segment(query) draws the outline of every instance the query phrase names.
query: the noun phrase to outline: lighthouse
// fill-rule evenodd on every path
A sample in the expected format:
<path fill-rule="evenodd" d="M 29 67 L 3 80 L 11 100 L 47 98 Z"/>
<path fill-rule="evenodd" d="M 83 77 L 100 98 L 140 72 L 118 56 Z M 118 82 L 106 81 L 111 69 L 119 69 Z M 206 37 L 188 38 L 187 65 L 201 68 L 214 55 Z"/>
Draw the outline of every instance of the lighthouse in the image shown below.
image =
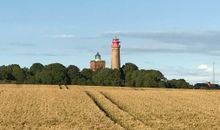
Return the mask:
<path fill-rule="evenodd" d="M 116 36 L 112 41 L 112 55 L 111 68 L 114 69 L 120 69 L 120 42 L 118 38 Z"/>

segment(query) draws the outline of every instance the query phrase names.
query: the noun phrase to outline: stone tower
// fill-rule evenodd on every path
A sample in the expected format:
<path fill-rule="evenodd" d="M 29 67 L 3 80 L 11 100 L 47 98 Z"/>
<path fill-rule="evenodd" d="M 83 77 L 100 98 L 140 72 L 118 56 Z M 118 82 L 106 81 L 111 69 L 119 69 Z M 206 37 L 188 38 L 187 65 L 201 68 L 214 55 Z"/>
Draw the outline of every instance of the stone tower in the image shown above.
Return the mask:
<path fill-rule="evenodd" d="M 115 37 L 112 42 L 112 55 L 111 68 L 114 69 L 120 69 L 120 42 L 118 38 L 116 37 Z"/>
<path fill-rule="evenodd" d="M 96 70 L 105 68 L 105 61 L 103 60 L 101 60 L 101 56 L 97 51 L 97 54 L 95 56 L 95 60 L 90 61 L 90 69 L 94 71 L 96 71 Z"/>

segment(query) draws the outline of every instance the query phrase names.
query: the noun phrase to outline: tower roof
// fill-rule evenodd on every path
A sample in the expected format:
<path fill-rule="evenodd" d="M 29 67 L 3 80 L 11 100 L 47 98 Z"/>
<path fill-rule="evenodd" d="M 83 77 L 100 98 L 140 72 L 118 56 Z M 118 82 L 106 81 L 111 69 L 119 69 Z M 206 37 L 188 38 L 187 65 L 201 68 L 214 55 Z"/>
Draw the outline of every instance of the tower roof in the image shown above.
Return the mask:
<path fill-rule="evenodd" d="M 98 51 L 96 55 L 95 54 L 95 59 L 96 61 L 100 61 L 101 60 L 101 56 Z"/>

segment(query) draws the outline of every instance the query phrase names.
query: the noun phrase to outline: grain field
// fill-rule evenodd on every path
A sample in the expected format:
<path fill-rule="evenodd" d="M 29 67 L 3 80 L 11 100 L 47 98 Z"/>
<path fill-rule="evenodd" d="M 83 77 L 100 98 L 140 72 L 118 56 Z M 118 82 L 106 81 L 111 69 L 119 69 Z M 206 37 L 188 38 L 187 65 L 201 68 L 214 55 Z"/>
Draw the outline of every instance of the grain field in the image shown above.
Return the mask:
<path fill-rule="evenodd" d="M 38 85 L 0 85 L 0 129 L 3 130 L 19 129 L 61 130 L 110 130 L 121 130 L 126 129 L 130 130 L 167 129 L 167 130 L 174 129 L 220 129 L 220 91 L 216 90 L 199 90 L 167 89 L 142 89 L 124 88 L 102 87 L 69 86 L 59 85 L 61 86 Z"/>

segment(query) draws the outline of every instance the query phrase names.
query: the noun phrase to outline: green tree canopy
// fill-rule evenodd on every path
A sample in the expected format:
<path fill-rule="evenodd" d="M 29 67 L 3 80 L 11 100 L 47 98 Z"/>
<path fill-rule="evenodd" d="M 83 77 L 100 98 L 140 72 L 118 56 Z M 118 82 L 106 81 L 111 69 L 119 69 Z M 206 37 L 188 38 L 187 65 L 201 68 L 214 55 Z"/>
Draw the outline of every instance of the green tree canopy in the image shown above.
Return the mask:
<path fill-rule="evenodd" d="M 81 83 L 85 80 L 83 79 L 82 78 L 82 77 L 80 73 L 80 69 L 76 66 L 75 65 L 71 65 L 67 67 L 67 72 L 69 80 L 69 84 L 77 85 L 80 84 L 78 85 L 83 84 Z"/>
<path fill-rule="evenodd" d="M 21 68 L 18 64 L 14 64 L 6 66 L 0 66 L 0 83 L 19 83 L 42 84 L 62 84 L 83 85 L 118 86 L 141 87 L 155 87 L 178 88 L 192 88 L 188 82 L 183 79 L 179 79 L 167 80 L 161 72 L 157 70 L 143 70 L 145 69 L 139 70 L 135 64 L 131 63 L 127 63 L 121 67 L 123 68 L 113 70 L 108 68 L 101 69 L 94 72 L 90 69 L 82 69 L 82 72 L 76 65 L 71 65 L 66 68 L 64 65 L 57 63 L 50 64 L 45 66 L 40 63 L 35 63 L 29 68 Z"/>
<path fill-rule="evenodd" d="M 45 66 L 40 63 L 34 63 L 30 68 L 30 72 L 34 75 L 37 73 L 41 72 L 44 68 L 44 67 Z"/>
<path fill-rule="evenodd" d="M 68 80 L 67 73 L 65 66 L 62 66 L 64 65 L 57 63 L 53 63 L 55 64 L 50 64 L 46 66 L 45 67 L 40 73 L 38 73 L 36 77 L 39 81 L 40 82 L 44 84 L 66 84 Z"/>
<path fill-rule="evenodd" d="M 101 69 L 96 72 L 93 77 L 93 83 L 94 81 L 95 85 L 106 86 L 119 86 L 121 84 L 121 80 L 120 75 L 121 77 L 120 72 L 121 71 L 116 69 L 114 70 L 107 68 L 103 68 L 105 69 Z"/>
<path fill-rule="evenodd" d="M 136 71 L 134 70 L 138 70 L 138 68 L 135 64 L 131 63 L 126 63 L 126 64 L 122 66 L 122 69 L 125 74 L 131 72 Z"/>
<path fill-rule="evenodd" d="M 1 66 L 0 67 L 0 80 L 3 80 L 1 81 L 6 82 L 10 80 L 15 80 L 15 78 L 12 74 L 12 71 L 10 67 L 8 66 L 3 66 L 5 65 Z"/>
<path fill-rule="evenodd" d="M 122 79 L 125 86 L 133 86 L 134 85 L 134 81 L 132 77 L 132 74 L 133 72 L 138 70 L 138 68 L 135 64 L 131 63 L 126 63 L 126 64 L 122 66 Z"/>
<path fill-rule="evenodd" d="M 15 64 L 10 65 L 8 66 L 11 72 L 11 74 L 18 84 L 19 83 L 23 83 L 25 79 L 25 74 L 22 69 L 21 69 L 19 65 Z"/>
<path fill-rule="evenodd" d="M 190 84 L 183 79 L 171 79 L 173 80 L 169 80 L 168 83 L 170 84 L 169 87 L 174 88 L 189 88 L 190 86 Z"/>
<path fill-rule="evenodd" d="M 160 87 L 158 86 L 162 84 L 158 84 L 164 79 L 165 79 L 165 78 L 161 72 L 157 70 L 136 70 L 129 74 L 129 78 L 130 78 L 126 83 L 128 84 L 125 84 L 129 86 L 140 87 Z"/>
<path fill-rule="evenodd" d="M 85 78 L 86 82 L 86 85 L 93 85 L 94 84 L 92 80 L 93 75 L 93 71 L 90 69 L 84 69 L 81 71 L 81 75 Z"/>

